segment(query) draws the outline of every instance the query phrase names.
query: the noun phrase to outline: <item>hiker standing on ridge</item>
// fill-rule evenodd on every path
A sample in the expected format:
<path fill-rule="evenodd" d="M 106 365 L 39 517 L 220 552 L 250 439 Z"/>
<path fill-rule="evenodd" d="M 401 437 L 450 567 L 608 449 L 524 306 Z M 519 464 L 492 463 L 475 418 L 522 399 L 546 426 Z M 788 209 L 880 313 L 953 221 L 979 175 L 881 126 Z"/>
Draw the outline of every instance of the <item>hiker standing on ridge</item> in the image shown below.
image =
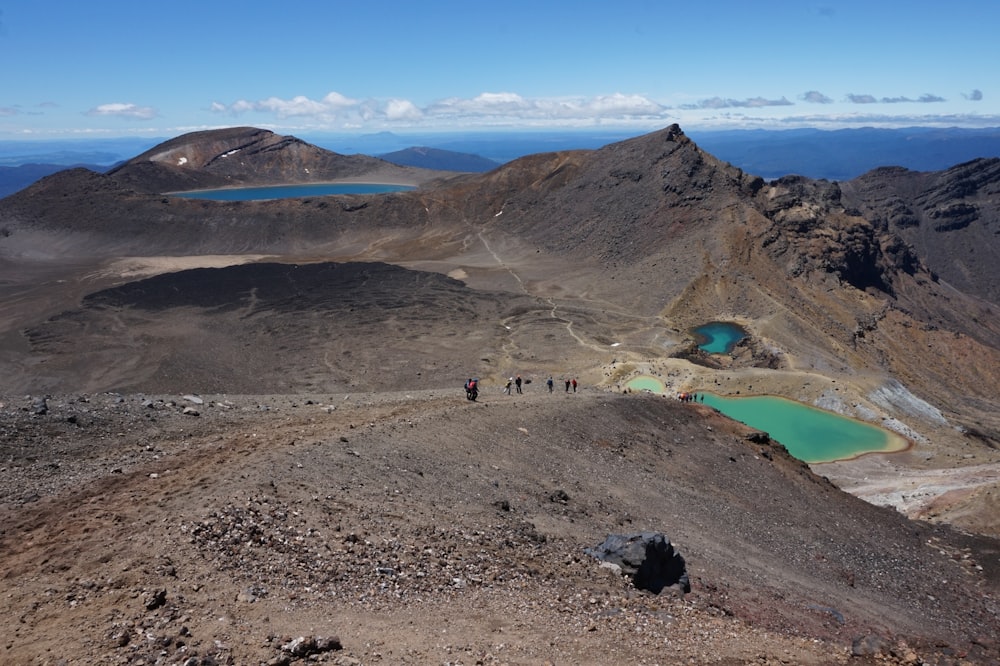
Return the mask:
<path fill-rule="evenodd" d="M 515 385 L 517 394 L 522 394 L 522 379 L 519 373 L 516 377 L 515 381 Z"/>
<path fill-rule="evenodd" d="M 553 392 L 553 388 L 554 384 L 553 379 L 550 375 L 546 382 L 548 389 L 550 393 Z"/>

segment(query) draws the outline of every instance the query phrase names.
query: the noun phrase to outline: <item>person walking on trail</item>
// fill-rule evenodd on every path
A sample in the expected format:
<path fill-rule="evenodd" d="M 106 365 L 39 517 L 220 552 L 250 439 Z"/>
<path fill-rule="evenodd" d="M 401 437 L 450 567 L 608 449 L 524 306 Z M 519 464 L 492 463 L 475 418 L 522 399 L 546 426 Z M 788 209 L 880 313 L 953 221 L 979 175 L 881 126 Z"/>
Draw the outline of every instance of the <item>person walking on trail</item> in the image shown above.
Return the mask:
<path fill-rule="evenodd" d="M 511 388 L 514 381 L 514 378 L 509 378 L 505 386 L 504 390 L 504 394 L 509 395 L 511 394 Z"/>
<path fill-rule="evenodd" d="M 478 378 L 469 378 L 464 386 L 467 394 L 467 399 L 471 401 L 475 401 L 478 396 L 478 385 L 479 381 Z"/>
<path fill-rule="evenodd" d="M 550 376 L 547 380 L 546 384 L 550 393 L 553 392 L 554 382 L 553 383 L 553 378 Z"/>
<path fill-rule="evenodd" d="M 515 381 L 515 385 L 517 394 L 522 394 L 522 379 L 519 373 L 516 377 Z"/>
<path fill-rule="evenodd" d="M 568 393 L 570 389 L 571 381 L 568 377 L 566 380 L 565 378 L 565 392 Z"/>
<path fill-rule="evenodd" d="M 573 391 L 574 393 L 576 392 L 578 383 L 576 378 L 573 378 L 571 382 Z"/>

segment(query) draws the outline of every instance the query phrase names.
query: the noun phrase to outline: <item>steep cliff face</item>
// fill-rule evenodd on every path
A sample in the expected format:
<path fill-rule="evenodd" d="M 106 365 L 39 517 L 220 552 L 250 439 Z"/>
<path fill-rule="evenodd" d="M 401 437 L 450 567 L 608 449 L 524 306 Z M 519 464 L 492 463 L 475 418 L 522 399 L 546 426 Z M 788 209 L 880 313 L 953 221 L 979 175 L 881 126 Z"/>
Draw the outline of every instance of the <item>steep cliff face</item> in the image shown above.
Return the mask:
<path fill-rule="evenodd" d="M 844 207 L 841 188 L 835 183 L 790 176 L 771 182 L 757 199 L 763 213 L 773 224 L 762 240 L 762 247 L 777 262 L 784 265 L 790 276 L 799 276 L 814 271 L 832 274 L 845 283 L 863 291 L 872 289 L 894 296 L 894 283 L 900 274 L 913 275 L 920 271 L 926 272 L 915 252 L 897 235 L 882 225 L 874 224 L 858 211 Z"/>
<path fill-rule="evenodd" d="M 921 173 L 899 168 L 878 169 L 841 185 L 846 203 L 855 208 L 881 230 L 894 234 L 913 247 L 929 268 L 955 288 L 1000 305 L 1000 158 L 974 160 L 940 172 Z"/>

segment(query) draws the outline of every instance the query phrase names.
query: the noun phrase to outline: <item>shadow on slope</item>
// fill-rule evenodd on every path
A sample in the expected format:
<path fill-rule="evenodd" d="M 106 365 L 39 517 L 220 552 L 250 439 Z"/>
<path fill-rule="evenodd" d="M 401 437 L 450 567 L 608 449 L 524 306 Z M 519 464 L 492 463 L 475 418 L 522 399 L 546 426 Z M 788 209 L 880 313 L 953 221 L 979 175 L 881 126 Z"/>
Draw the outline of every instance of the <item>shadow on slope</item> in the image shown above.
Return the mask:
<path fill-rule="evenodd" d="M 498 351 L 492 345 L 502 318 L 537 307 L 530 297 L 471 290 L 459 281 L 434 273 L 414 271 L 382 263 L 259 264 L 206 268 L 161 275 L 88 295 L 78 310 L 69 311 L 25 331 L 33 361 L 21 361 L 30 370 L 23 381 L 36 383 L 30 390 L 128 390 L 154 392 L 286 393 L 306 391 L 368 391 L 453 384 L 458 387 L 470 371 L 480 373 Z"/>

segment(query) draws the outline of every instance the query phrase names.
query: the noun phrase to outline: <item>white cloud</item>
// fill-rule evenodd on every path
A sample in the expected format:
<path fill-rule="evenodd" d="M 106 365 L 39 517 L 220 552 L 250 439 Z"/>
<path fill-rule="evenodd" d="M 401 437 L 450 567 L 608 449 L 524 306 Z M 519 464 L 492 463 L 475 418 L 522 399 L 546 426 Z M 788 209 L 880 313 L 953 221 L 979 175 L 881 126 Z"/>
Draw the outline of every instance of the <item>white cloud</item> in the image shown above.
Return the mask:
<path fill-rule="evenodd" d="M 591 99 L 588 106 L 591 110 L 602 115 L 646 115 L 653 116 L 662 115 L 666 108 L 659 104 L 639 95 L 625 95 L 616 93 L 609 96 L 601 96 Z"/>
<path fill-rule="evenodd" d="M 835 112 L 837 105 L 828 95 L 813 90 L 796 97 L 801 102 L 827 106 L 832 113 L 820 115 L 787 113 L 797 105 L 786 97 L 709 98 L 674 106 L 663 105 L 643 95 L 617 93 L 593 96 L 531 98 L 512 92 L 483 92 L 471 97 L 454 97 L 436 100 L 422 106 L 403 98 L 375 99 L 354 99 L 333 91 L 318 99 L 300 95 L 287 99 L 275 97 L 259 100 L 239 100 L 230 104 L 214 102 L 209 106 L 212 112 L 237 116 L 253 112 L 265 117 L 253 122 L 286 131 L 435 128 L 540 127 L 585 127 L 598 125 L 643 128 L 651 128 L 677 122 L 686 127 L 722 127 L 799 126 L 807 122 L 820 126 L 851 126 L 862 121 L 886 125 L 893 123 L 893 116 L 873 114 L 855 115 Z M 851 93 L 843 100 L 851 105 L 892 104 L 903 100 Z M 952 121 L 971 126 L 982 126 L 988 118 L 977 116 L 952 117 Z M 911 102 L 937 102 L 943 100 L 935 95 L 927 94 Z M 936 124 L 936 117 L 922 116 L 925 123 Z"/>
<path fill-rule="evenodd" d="M 691 109 L 717 109 L 740 108 L 759 108 L 777 106 L 790 106 L 794 104 L 784 97 L 777 99 L 768 99 L 761 97 L 756 97 L 744 99 L 736 99 L 728 98 L 714 97 L 709 99 L 701 100 L 696 104 L 690 105 L 686 105 L 682 108 Z"/>
<path fill-rule="evenodd" d="M 335 92 L 330 92 L 323 98 L 322 103 L 327 108 L 332 109 L 349 108 L 357 104 L 357 101 Z"/>
<path fill-rule="evenodd" d="M 272 113 L 279 118 L 285 118 L 299 116 L 320 116 L 330 113 L 330 108 L 321 101 L 312 100 L 304 96 L 297 96 L 289 100 L 273 97 L 254 103 L 255 110 L 259 110 Z"/>
<path fill-rule="evenodd" d="M 396 99 L 392 99 L 387 102 L 385 106 L 385 118 L 390 121 L 411 120 L 418 120 L 424 115 L 418 107 L 408 100 Z"/>
<path fill-rule="evenodd" d="M 134 119 L 147 120 L 157 117 L 157 112 L 154 108 L 150 107 L 139 106 L 131 103 L 109 103 L 100 105 L 86 112 L 86 115 L 93 116 L 105 116 L 129 119 Z"/>
<path fill-rule="evenodd" d="M 534 106 L 532 102 L 514 93 L 483 93 L 471 99 L 449 98 L 435 102 L 425 109 L 425 113 L 431 116 L 474 116 L 487 117 L 499 115 L 512 115 L 521 116 L 531 113 Z"/>
<path fill-rule="evenodd" d="M 245 112 L 254 110 L 254 103 L 246 101 L 240 100 L 233 104 L 230 109 L 234 114 L 239 114 Z"/>
<path fill-rule="evenodd" d="M 803 94 L 800 98 L 809 103 L 828 104 L 832 103 L 833 100 L 819 91 L 812 90 Z"/>
<path fill-rule="evenodd" d="M 453 97 L 435 101 L 422 108 L 409 100 L 397 98 L 385 100 L 356 100 L 331 91 L 319 101 L 301 95 L 288 99 L 273 97 L 257 101 L 239 100 L 231 104 L 212 102 L 209 108 L 213 112 L 238 116 L 250 112 L 272 115 L 279 120 L 297 118 L 327 127 L 389 126 L 480 125 L 551 123 L 566 125 L 584 125 L 606 120 L 628 120 L 642 117 L 666 122 L 665 107 L 642 96 L 617 93 L 603 96 L 571 98 L 526 98 L 513 92 L 485 92 L 470 98 Z"/>
<path fill-rule="evenodd" d="M 850 93 L 846 96 L 848 101 L 855 104 L 873 104 L 877 102 L 875 96 L 868 94 L 858 94 Z"/>
<path fill-rule="evenodd" d="M 214 100 L 209 107 L 211 112 L 239 115 L 249 112 L 256 112 L 274 115 L 278 120 L 296 117 L 305 118 L 314 118 L 327 121 L 335 120 L 338 114 L 358 106 L 359 102 L 332 91 L 318 101 L 301 95 L 288 99 L 273 97 L 255 101 L 245 100 L 238 100 L 228 105 Z"/>

